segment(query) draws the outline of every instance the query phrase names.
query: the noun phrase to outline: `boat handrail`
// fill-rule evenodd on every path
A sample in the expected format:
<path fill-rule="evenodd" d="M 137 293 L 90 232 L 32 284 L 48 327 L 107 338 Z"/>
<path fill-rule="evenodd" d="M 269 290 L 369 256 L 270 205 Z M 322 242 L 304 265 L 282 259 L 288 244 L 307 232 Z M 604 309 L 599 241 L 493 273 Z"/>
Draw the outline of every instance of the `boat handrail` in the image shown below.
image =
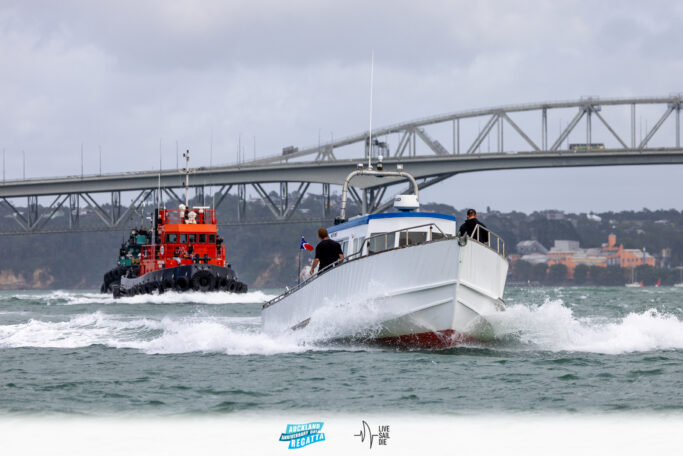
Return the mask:
<path fill-rule="evenodd" d="M 413 229 L 433 225 L 445 236 L 441 239 L 427 241 L 421 245 L 433 242 L 437 242 L 443 239 L 454 237 L 455 236 L 444 233 L 434 222 L 425 224 L 404 228 L 390 232 L 380 233 L 365 239 L 358 252 L 352 254 L 327 266 L 313 275 L 290 288 L 286 288 L 286 291 L 269 301 L 263 304 L 264 309 L 276 303 L 304 286 L 317 278 L 323 273 L 335 267 L 360 258 L 365 242 L 374 237 L 387 235 L 393 233 L 407 231 Z M 412 247 L 409 245 L 399 246 L 398 248 Z M 388 251 L 393 249 L 387 249 L 383 251 Z"/>
<path fill-rule="evenodd" d="M 474 229 L 471 235 L 467 236 L 469 238 L 489 248 L 505 258 L 506 256 L 505 242 L 501 236 L 487 228 L 477 224 Z M 495 238 L 495 242 L 492 242 L 492 238 Z M 485 239 L 483 238 L 487 235 Z"/>
<path fill-rule="evenodd" d="M 430 227 L 430 235 L 432 231 L 431 227 L 436 227 L 439 232 L 445 237 L 451 237 L 454 235 L 449 235 L 443 232 L 439 226 L 436 223 L 432 222 L 425 224 L 403 228 L 396 230 L 387 232 L 377 233 L 373 235 L 366 238 L 360 246 L 358 251 L 353 253 L 354 254 L 349 255 L 348 259 L 361 256 L 365 246 L 370 240 L 375 238 L 403 232 L 408 232 L 417 228 Z M 431 236 L 429 237 L 431 238 L 424 243 L 432 242 Z M 389 248 L 380 251 L 390 250 Z"/>
<path fill-rule="evenodd" d="M 190 225 L 194 224 L 203 225 L 203 224 L 216 225 L 217 221 L 216 215 L 216 211 L 212 209 L 206 209 L 202 207 L 191 207 L 184 209 L 165 209 L 160 214 L 163 224 L 186 224 Z M 195 212 L 195 216 L 194 223 L 190 221 L 189 216 L 190 212 Z"/>

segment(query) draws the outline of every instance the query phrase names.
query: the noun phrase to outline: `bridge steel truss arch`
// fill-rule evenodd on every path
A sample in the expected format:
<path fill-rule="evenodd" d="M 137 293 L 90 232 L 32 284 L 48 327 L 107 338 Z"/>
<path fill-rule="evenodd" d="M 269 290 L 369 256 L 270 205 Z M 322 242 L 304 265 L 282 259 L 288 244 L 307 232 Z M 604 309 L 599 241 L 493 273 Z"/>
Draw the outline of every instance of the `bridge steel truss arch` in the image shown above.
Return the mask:
<path fill-rule="evenodd" d="M 399 135 L 399 141 L 393 151 L 386 149 L 386 159 L 416 157 L 417 139 L 435 156 L 442 157 L 465 155 L 477 155 L 483 142 L 489 139 L 495 129 L 496 154 L 505 154 L 504 126 L 510 127 L 530 149 L 512 152 L 520 155 L 533 153 L 544 154 L 550 153 L 563 154 L 571 151 L 561 149 L 562 145 L 584 120 L 586 150 L 590 153 L 594 138 L 594 117 L 601 124 L 617 144 L 617 148 L 613 149 L 614 156 L 631 153 L 648 153 L 654 150 L 667 150 L 675 154 L 681 154 L 681 129 L 680 114 L 683 103 L 683 94 L 679 93 L 666 97 L 628 98 L 612 98 L 586 97 L 573 101 L 512 105 L 492 108 L 464 111 L 424 118 L 373 130 L 373 138 L 394 134 Z M 314 155 L 314 161 L 336 160 L 335 150 L 354 144 L 363 143 L 366 160 L 371 150 L 369 143 L 369 131 L 320 145 L 259 160 L 259 163 L 285 163 Z M 357 192 L 351 193 L 357 203 L 370 212 L 383 212 L 391 207 L 393 200 L 382 202 L 389 184 L 364 189 L 362 197 Z M 629 144 L 618 134 L 618 129 L 601 114 L 603 106 L 630 106 Z M 577 110 L 572 118 L 561 130 L 553 142 L 549 142 L 548 111 L 573 108 Z M 637 106 L 661 106 L 661 112 L 655 123 L 642 134 L 637 142 L 636 114 Z M 516 113 L 529 113 L 536 111 L 539 115 L 541 137 L 534 141 L 530 132 L 513 119 L 512 115 Z M 665 148 L 649 148 L 650 142 L 673 112 L 675 116 L 674 134 Z M 445 123 L 452 123 L 452 144 L 450 150 L 426 132 L 426 127 Z M 461 121 L 474 118 L 486 120 L 471 143 L 461 144 Z M 425 177 L 419 185 L 420 189 L 439 183 L 457 174 L 456 172 Z M 680 163 L 680 158 L 653 159 L 649 157 L 641 163 Z M 633 163 L 613 163 L 617 164 L 637 164 L 642 162 L 634 159 Z M 576 166 L 591 166 L 577 163 Z M 598 162 L 594 165 L 606 165 Z"/>
<path fill-rule="evenodd" d="M 307 192 L 322 187 L 322 206 L 319 215 L 311 214 L 307 221 L 330 222 L 330 185 L 342 185 L 345 176 L 370 154 L 383 154 L 386 169 L 400 164 L 418 179 L 420 189 L 439 183 L 459 173 L 492 170 L 553 167 L 602 166 L 650 164 L 683 164 L 683 150 L 680 143 L 680 114 L 683 97 L 679 94 L 667 97 L 604 99 L 591 97 L 573 101 L 515 105 L 453 113 L 415 120 L 373 130 L 373 146 L 368 145 L 368 131 L 301 150 L 288 148 L 287 153 L 229 166 L 200 167 L 192 170 L 196 198 L 218 208 L 231 191 L 237 199 L 237 210 L 232 224 L 279 223 L 299 221 L 294 215 Z M 161 204 L 162 199 L 180 203 L 179 193 L 182 170 L 169 170 L 3 182 L 0 186 L 0 204 L 9 209 L 18 225 L 17 231 L 5 231 L 0 234 L 13 234 L 67 231 L 121 230 L 127 228 L 145 204 Z M 383 178 L 381 182 L 360 178 L 350 189 L 349 194 L 358 207 L 367 212 L 381 212 L 390 208 L 395 194 L 406 192 L 409 188 L 395 178 Z M 257 195 L 272 215 L 272 220 L 254 220 L 247 216 L 247 194 Z M 627 130 L 611 121 L 602 109 L 608 106 L 630 108 Z M 570 119 L 552 138 L 549 130 L 549 113 L 561 109 L 571 112 Z M 581 124 L 585 125 L 585 150 L 577 151 L 562 147 Z M 636 116 L 639 109 L 654 117 L 637 139 Z M 96 214 L 99 226 L 86 226 L 80 221 L 82 209 Z M 60 229 L 47 223 L 61 210 L 68 216 Z M 396 134 L 397 141 L 392 148 L 378 139 Z M 670 136 L 662 135 L 663 127 L 673 119 L 675 125 Z M 481 152 L 483 143 L 493 140 L 495 147 L 491 153 Z M 613 143 L 616 147 L 592 148 L 595 140 Z M 123 206 L 121 192 L 134 192 L 129 204 Z M 479 125 L 477 129 L 463 130 L 461 124 L 474 121 Z M 441 142 L 428 130 L 434 127 L 442 128 Z M 517 116 L 522 112 L 539 123 L 522 122 Z M 450 145 L 444 146 L 443 134 L 444 126 L 448 128 Z M 205 186 L 219 188 L 210 198 L 205 195 Z M 16 198 L 26 198 L 26 207 L 23 211 L 16 204 Z M 50 203 L 40 207 L 37 197 L 49 197 Z M 265 185 L 279 186 L 279 191 L 267 191 Z M 351 148 L 352 157 L 343 156 Z M 508 144 L 516 144 L 517 150 L 512 150 Z M 653 145 L 655 136 L 659 144 Z"/>
<path fill-rule="evenodd" d="M 627 150 L 646 150 L 652 139 L 672 113 L 675 113 L 675 134 L 671 146 L 680 149 L 680 113 L 683 102 L 683 94 L 676 94 L 666 97 L 628 98 L 609 98 L 587 97 L 572 101 L 511 105 L 498 107 L 464 111 L 434 116 L 396 124 L 373 130 L 373 139 L 392 134 L 400 134 L 400 139 L 397 146 L 391 153 L 392 157 L 415 156 L 416 140 L 420 139 L 434 155 L 474 154 L 485 140 L 489 138 L 495 127 L 498 154 L 505 152 L 504 143 L 504 125 L 510 126 L 530 148 L 514 152 L 538 152 L 559 151 L 562 144 L 577 127 L 581 121 L 585 119 L 586 133 L 586 144 L 593 143 L 593 116 L 597 119 L 618 143 L 620 148 Z M 364 143 L 366 158 L 368 151 L 368 131 L 326 143 L 258 160 L 252 163 L 282 163 L 305 157 L 314 156 L 314 161 L 336 160 L 335 151 L 343 147 L 358 143 Z M 602 108 L 610 106 L 630 106 L 630 140 L 628 144 L 617 132 L 617 130 L 601 113 Z M 637 134 L 636 115 L 638 106 L 643 107 L 648 105 L 659 105 L 663 107 L 661 114 L 640 140 L 636 141 Z M 549 146 L 548 112 L 555 110 L 576 108 L 575 114 Z M 536 136 L 511 118 L 513 114 L 534 112 L 538 113 L 541 134 L 537 141 L 531 139 Z M 424 128 L 445 123 L 452 123 L 452 141 L 451 150 L 427 134 Z M 467 119 L 483 119 L 485 123 L 471 143 L 461 144 L 460 122 Z"/>

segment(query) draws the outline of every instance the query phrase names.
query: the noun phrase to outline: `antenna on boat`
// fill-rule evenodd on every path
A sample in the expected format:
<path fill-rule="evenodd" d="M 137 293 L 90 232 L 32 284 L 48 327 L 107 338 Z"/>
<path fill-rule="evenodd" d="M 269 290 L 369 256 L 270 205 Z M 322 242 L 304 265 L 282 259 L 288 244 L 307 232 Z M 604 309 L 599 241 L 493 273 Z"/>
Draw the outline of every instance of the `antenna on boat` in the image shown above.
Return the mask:
<path fill-rule="evenodd" d="M 185 173 L 185 180 L 184 184 L 185 190 L 185 208 L 189 207 L 189 176 L 190 172 L 189 165 L 190 154 L 189 149 L 184 153 L 183 154 L 183 158 L 184 156 L 186 162 Z"/>
<path fill-rule="evenodd" d="M 370 87 L 370 103 L 369 126 L 369 130 L 368 153 L 368 169 L 372 170 L 371 160 L 372 150 L 372 128 L 373 106 L 373 90 L 374 68 L 374 49 L 371 53 L 371 64 Z"/>
<path fill-rule="evenodd" d="M 160 139 L 159 152 L 159 168 L 158 179 L 157 200 L 157 210 L 160 210 L 161 202 L 161 183 L 162 161 L 162 139 Z"/>

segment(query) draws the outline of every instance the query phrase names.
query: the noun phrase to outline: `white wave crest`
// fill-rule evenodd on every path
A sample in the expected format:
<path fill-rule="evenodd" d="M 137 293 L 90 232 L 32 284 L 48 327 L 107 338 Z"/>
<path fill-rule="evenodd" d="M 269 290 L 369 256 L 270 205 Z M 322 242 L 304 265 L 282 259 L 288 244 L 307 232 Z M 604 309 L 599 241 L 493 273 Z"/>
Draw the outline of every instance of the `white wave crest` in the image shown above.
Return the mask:
<path fill-rule="evenodd" d="M 192 291 L 183 293 L 169 292 L 162 294 L 139 295 L 131 297 L 123 297 L 119 299 L 114 299 L 111 294 L 105 294 L 89 292 L 69 291 L 58 290 L 47 293 L 27 293 L 15 294 L 9 297 L 23 301 L 43 302 L 48 305 L 76 305 L 99 304 L 182 304 L 186 303 L 214 305 L 263 303 L 275 297 L 259 290 L 241 294 L 237 294 L 226 292 L 217 292 L 205 293 Z"/>
<path fill-rule="evenodd" d="M 25 323 L 0 326 L 0 347 L 45 347 L 74 348 L 87 346 L 95 344 L 104 344 L 116 337 L 123 339 L 134 337 L 139 337 L 140 332 L 156 329 L 158 322 L 146 319 L 124 320 L 116 320 L 101 312 L 74 316 L 68 320 L 55 322 L 32 319 Z"/>
<path fill-rule="evenodd" d="M 517 337 L 522 343 L 531 345 L 536 348 L 553 351 L 573 351 L 612 354 L 672 349 L 683 349 L 683 322 L 674 315 L 661 313 L 655 309 L 650 309 L 640 313 L 633 312 L 620 319 L 609 319 L 602 317 L 576 318 L 570 308 L 564 306 L 561 300 L 552 300 L 538 306 L 512 305 L 502 312 L 487 316 L 493 327 L 497 339 L 501 339 L 511 336 Z"/>
<path fill-rule="evenodd" d="M 160 322 L 164 332 L 158 337 L 145 341 L 123 342 L 117 345 L 117 348 L 135 348 L 151 354 L 161 354 L 197 352 L 225 353 L 231 355 L 267 355 L 302 352 L 316 348 L 301 343 L 286 335 L 279 337 L 272 337 L 260 332 L 260 318 L 253 317 L 252 327 L 235 327 L 225 322 L 208 319 L 192 321 L 165 318 Z"/>
<path fill-rule="evenodd" d="M 301 352 L 317 348 L 311 345 L 304 343 L 290 336 L 275 337 L 266 335 L 261 332 L 259 317 L 165 317 L 161 319 L 141 318 L 134 319 L 109 315 L 99 311 L 57 322 L 32 319 L 24 323 L 0 326 L 0 347 L 80 348 L 95 345 L 103 345 L 108 347 L 137 349 L 150 354 L 164 354 L 198 352 L 224 353 L 232 355 L 245 355 L 254 354 L 267 355 L 283 353 Z"/>

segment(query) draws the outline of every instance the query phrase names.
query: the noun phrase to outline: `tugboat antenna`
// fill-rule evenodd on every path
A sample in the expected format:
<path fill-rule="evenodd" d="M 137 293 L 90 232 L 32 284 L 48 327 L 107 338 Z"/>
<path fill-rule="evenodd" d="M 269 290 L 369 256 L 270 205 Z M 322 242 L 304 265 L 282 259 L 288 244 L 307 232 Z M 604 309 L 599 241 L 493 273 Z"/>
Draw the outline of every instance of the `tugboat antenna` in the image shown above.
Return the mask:
<path fill-rule="evenodd" d="M 162 141 L 160 138 L 159 155 L 159 171 L 158 178 L 157 199 L 157 211 L 159 211 L 161 206 L 161 197 L 162 199 L 161 190 L 161 183 L 162 161 Z"/>
<path fill-rule="evenodd" d="M 185 205 L 187 209 L 189 205 L 189 173 L 190 175 L 189 162 L 190 155 L 189 148 L 183 155 L 186 161 L 185 174 Z"/>

